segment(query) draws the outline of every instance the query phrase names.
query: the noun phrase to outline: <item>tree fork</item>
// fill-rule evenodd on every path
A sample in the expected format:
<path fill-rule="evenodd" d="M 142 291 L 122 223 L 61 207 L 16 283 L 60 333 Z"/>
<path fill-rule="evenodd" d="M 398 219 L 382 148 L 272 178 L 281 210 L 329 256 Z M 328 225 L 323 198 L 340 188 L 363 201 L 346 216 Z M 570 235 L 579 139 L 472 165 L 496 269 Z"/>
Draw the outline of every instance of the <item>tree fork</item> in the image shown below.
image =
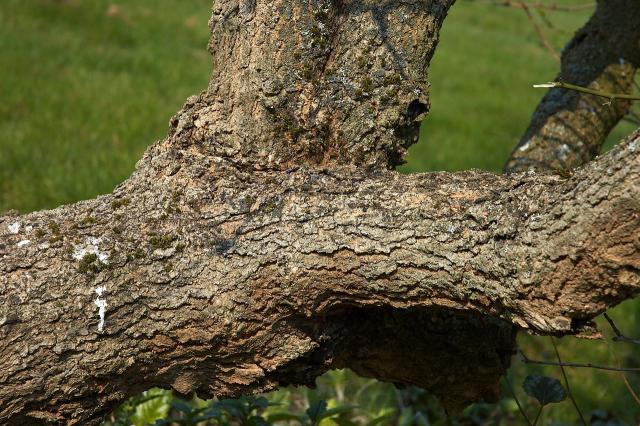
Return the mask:
<path fill-rule="evenodd" d="M 402 176 L 388 169 L 398 162 L 427 103 L 424 69 L 435 48 L 437 33 L 450 1 L 314 2 L 216 1 L 211 22 L 215 70 L 208 90 L 190 99 L 173 119 L 169 137 L 148 148 L 132 176 L 108 195 L 47 211 L 0 216 L 0 421 L 11 425 L 36 422 L 96 424 L 125 398 L 153 386 L 170 387 L 183 394 L 230 396 L 274 389 L 285 384 L 308 384 L 329 368 L 348 367 L 359 373 L 400 384 L 417 384 L 436 394 L 453 410 L 475 400 L 497 398 L 498 382 L 514 349 L 515 327 L 553 335 L 578 333 L 595 315 L 639 292 L 639 134 L 568 178 L 537 174 L 496 175 L 477 171 Z M 363 78 L 364 87 L 340 78 L 343 68 Z M 388 59 L 395 74 L 384 83 L 382 56 Z M 363 117 L 384 122 L 388 125 L 371 128 Z M 371 55 L 360 69 L 358 62 L 369 46 Z M 382 104 L 390 86 L 397 97 Z M 404 39 L 398 35 L 408 29 L 414 32 Z"/>

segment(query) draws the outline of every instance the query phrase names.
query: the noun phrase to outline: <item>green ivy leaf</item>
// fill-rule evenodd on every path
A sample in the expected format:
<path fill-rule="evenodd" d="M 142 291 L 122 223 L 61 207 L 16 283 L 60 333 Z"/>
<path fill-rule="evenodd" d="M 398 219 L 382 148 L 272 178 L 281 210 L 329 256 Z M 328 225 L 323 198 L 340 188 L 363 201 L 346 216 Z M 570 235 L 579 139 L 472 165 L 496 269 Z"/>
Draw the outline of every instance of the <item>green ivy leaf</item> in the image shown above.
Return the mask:
<path fill-rule="evenodd" d="M 302 416 L 290 413 L 284 412 L 277 412 L 279 413 L 274 413 L 267 416 L 267 420 L 269 423 L 273 423 L 281 421 L 296 421 L 301 424 L 304 422 Z"/>
<path fill-rule="evenodd" d="M 382 424 L 388 424 L 392 421 L 391 420 L 395 413 L 393 412 L 389 412 L 391 413 L 386 413 L 379 416 L 371 420 L 367 423 L 366 422 L 366 426 L 376 426 Z"/>
<path fill-rule="evenodd" d="M 170 401 L 171 397 L 170 393 L 159 389 L 151 389 L 143 394 L 143 398 L 137 401 L 134 412 L 129 419 L 129 423 L 133 426 L 145 426 L 150 424 L 154 424 L 156 420 L 165 418 L 168 414 L 170 407 Z"/>
<path fill-rule="evenodd" d="M 264 397 L 252 397 L 249 401 L 252 409 L 256 409 L 263 410 L 267 408 L 267 407 L 271 405 L 268 399 Z"/>
<path fill-rule="evenodd" d="M 194 407 L 186 401 L 176 398 L 171 402 L 171 408 L 179 412 L 185 413 L 186 414 L 190 414 L 194 409 Z"/>
<path fill-rule="evenodd" d="M 557 379 L 549 377 L 536 375 L 530 375 L 525 378 L 523 385 L 523 388 L 528 395 L 536 399 L 542 407 L 550 403 L 557 403 L 566 399 L 567 395 L 565 390 L 561 383 Z"/>
<path fill-rule="evenodd" d="M 225 412 L 234 419 L 244 421 L 248 416 L 248 410 L 243 400 L 239 399 L 235 400 L 231 399 L 226 399 L 216 402 L 214 406 Z"/>
<path fill-rule="evenodd" d="M 318 400 L 312 404 L 306 411 L 307 415 L 311 421 L 311 423 L 315 425 L 322 419 L 322 415 L 327 411 L 327 402 L 323 400 Z"/>
<path fill-rule="evenodd" d="M 246 426 L 268 426 L 270 425 L 263 417 L 259 416 L 252 416 L 247 419 L 246 423 Z"/>
<path fill-rule="evenodd" d="M 354 407 L 349 405 L 344 405 L 336 407 L 326 410 L 319 416 L 318 420 L 322 420 L 339 414 L 347 413 L 353 411 Z"/>

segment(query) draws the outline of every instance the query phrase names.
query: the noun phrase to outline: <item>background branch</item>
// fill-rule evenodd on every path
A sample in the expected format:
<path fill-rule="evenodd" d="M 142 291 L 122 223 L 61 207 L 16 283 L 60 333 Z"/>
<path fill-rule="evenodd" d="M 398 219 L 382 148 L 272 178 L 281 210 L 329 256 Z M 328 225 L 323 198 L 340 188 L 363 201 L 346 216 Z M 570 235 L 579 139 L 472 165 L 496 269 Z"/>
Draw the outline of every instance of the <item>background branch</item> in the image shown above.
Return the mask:
<path fill-rule="evenodd" d="M 616 100 L 631 100 L 636 101 L 640 100 L 640 96 L 631 94 L 619 93 L 612 93 L 580 86 L 563 82 L 556 81 L 540 84 L 535 84 L 533 88 L 561 88 L 575 91 L 609 99 L 609 104 Z"/>
<path fill-rule="evenodd" d="M 559 63 L 561 60 L 560 56 L 557 52 L 551 45 L 544 34 L 544 33 L 535 20 L 526 2 L 519 0 L 521 7 L 525 12 L 536 34 L 540 40 L 543 45 L 555 60 L 556 59 Z"/>
<path fill-rule="evenodd" d="M 591 3 L 576 5 L 565 5 L 557 3 L 527 2 L 519 0 L 469 0 L 467 1 L 478 3 L 506 7 L 524 9 L 534 9 L 550 11 L 569 12 L 575 12 L 594 9 L 597 3 Z"/>
<path fill-rule="evenodd" d="M 570 170 L 587 162 L 600 153 L 601 147 L 610 131 L 627 115 L 632 95 L 624 95 L 616 98 L 617 102 L 604 105 L 599 98 L 592 95 L 599 92 L 610 95 L 631 93 L 635 80 L 636 69 L 640 63 L 640 28 L 637 24 L 640 19 L 640 3 L 617 0 L 601 0 L 588 23 L 576 33 L 573 39 L 564 49 L 562 55 L 561 70 L 550 89 L 536 109 L 529 126 L 505 167 L 508 172 L 533 169 L 550 170 Z M 555 82 L 571 82 L 571 85 L 587 88 L 590 93 L 563 89 Z"/>

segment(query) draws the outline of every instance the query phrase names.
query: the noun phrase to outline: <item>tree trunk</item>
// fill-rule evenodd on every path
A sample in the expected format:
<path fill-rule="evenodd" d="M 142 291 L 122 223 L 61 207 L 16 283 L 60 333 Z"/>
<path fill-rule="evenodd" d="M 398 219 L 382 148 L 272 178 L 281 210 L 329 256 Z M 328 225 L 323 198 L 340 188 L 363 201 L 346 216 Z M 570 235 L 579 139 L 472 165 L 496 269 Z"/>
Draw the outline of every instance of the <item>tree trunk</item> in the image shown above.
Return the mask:
<path fill-rule="evenodd" d="M 38 421 L 67 424 L 96 424 L 125 398 L 153 386 L 170 387 L 182 394 L 235 396 L 291 384 L 309 384 L 326 369 L 349 367 L 361 374 L 401 384 L 415 384 L 435 393 L 452 410 L 481 398 L 493 400 L 514 348 L 515 327 L 548 334 L 579 333 L 600 312 L 640 292 L 640 134 L 635 134 L 610 153 L 567 178 L 532 173 L 500 176 L 478 171 L 402 176 L 388 169 L 399 162 L 427 105 L 424 71 L 436 45 L 438 29 L 451 2 L 434 0 L 390 1 L 217 1 L 211 22 L 215 69 L 208 91 L 190 99 L 172 121 L 170 136 L 148 149 L 132 176 L 108 195 L 49 211 L 0 217 L 0 423 L 31 424 Z"/>
<path fill-rule="evenodd" d="M 349 164 L 370 168 L 391 168 L 401 161 L 408 146 L 417 141 L 420 120 L 428 109 L 426 70 L 437 43 L 440 26 L 453 0 L 320 0 L 232 1 L 215 1 L 211 22 L 212 36 L 209 47 L 214 57 L 214 69 L 206 98 L 201 106 L 189 109 L 196 115 L 194 134 L 184 133 L 188 144 L 200 143 L 207 146 L 208 153 L 232 158 L 240 164 L 250 164 L 254 167 L 282 170 L 303 164 L 326 166 Z"/>

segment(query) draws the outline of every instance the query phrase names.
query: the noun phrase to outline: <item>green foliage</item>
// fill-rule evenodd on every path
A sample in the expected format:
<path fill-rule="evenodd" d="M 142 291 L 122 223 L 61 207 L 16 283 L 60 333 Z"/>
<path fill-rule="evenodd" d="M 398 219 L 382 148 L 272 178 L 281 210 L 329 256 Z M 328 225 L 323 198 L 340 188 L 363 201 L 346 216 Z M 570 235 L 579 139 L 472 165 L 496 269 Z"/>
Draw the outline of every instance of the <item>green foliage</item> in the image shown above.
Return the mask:
<path fill-rule="evenodd" d="M 350 406 L 341 406 L 330 409 L 327 409 L 327 402 L 323 400 L 319 400 L 311 404 L 311 405 L 305 412 L 307 418 L 300 418 L 299 420 L 302 425 L 317 426 L 325 419 L 331 418 L 331 417 L 345 413 L 348 413 L 354 408 Z"/>
<path fill-rule="evenodd" d="M 187 426 L 205 425 L 228 426 L 236 425 L 249 426 L 264 426 L 273 425 L 279 422 L 285 422 L 307 426 L 320 426 L 323 421 L 351 411 L 354 407 L 344 406 L 327 409 L 327 401 L 319 400 L 313 403 L 302 413 L 293 413 L 284 411 L 266 412 L 270 408 L 281 404 L 271 402 L 264 396 L 249 396 L 236 399 L 230 399 L 206 401 L 196 398 L 190 402 L 172 396 L 171 392 L 155 389 L 131 399 L 121 406 L 103 426 L 118 426 L 125 425 L 144 426 L 148 425 L 161 426 L 170 426 L 174 425 Z"/>
<path fill-rule="evenodd" d="M 528 395 L 536 399 L 541 406 L 544 406 L 551 403 L 558 403 L 564 401 L 567 397 L 566 391 L 558 379 L 537 375 L 528 375 L 523 384 L 523 388 Z"/>
<path fill-rule="evenodd" d="M 251 426 L 280 425 L 301 426 L 332 426 L 441 425 L 498 424 L 503 421 L 512 423 L 520 419 L 513 399 L 503 399 L 497 404 L 476 404 L 469 407 L 459 416 L 449 417 L 435 399 L 422 389 L 413 387 L 400 390 L 389 384 L 361 378 L 346 370 L 331 371 L 318 379 L 317 389 L 299 388 L 286 388 L 269 394 L 232 399 L 207 401 L 196 398 L 186 401 L 173 396 L 171 392 L 154 389 L 131 399 L 121 406 L 103 426 L 143 425 L 220 426 L 244 425 Z"/>
<path fill-rule="evenodd" d="M 145 393 L 149 396 L 146 401 L 142 401 L 135 406 L 135 411 L 130 417 L 130 423 L 135 426 L 144 426 L 150 424 L 156 420 L 165 418 L 168 414 L 169 408 L 168 404 L 170 399 L 168 394 L 159 389 L 153 389 Z"/>
<path fill-rule="evenodd" d="M 113 413 L 108 421 L 104 423 L 104 426 L 146 426 L 154 423 L 156 420 L 165 418 L 169 412 L 171 400 L 171 394 L 161 389 L 155 388 L 141 394 L 141 395 L 131 398 L 123 404 Z"/>

